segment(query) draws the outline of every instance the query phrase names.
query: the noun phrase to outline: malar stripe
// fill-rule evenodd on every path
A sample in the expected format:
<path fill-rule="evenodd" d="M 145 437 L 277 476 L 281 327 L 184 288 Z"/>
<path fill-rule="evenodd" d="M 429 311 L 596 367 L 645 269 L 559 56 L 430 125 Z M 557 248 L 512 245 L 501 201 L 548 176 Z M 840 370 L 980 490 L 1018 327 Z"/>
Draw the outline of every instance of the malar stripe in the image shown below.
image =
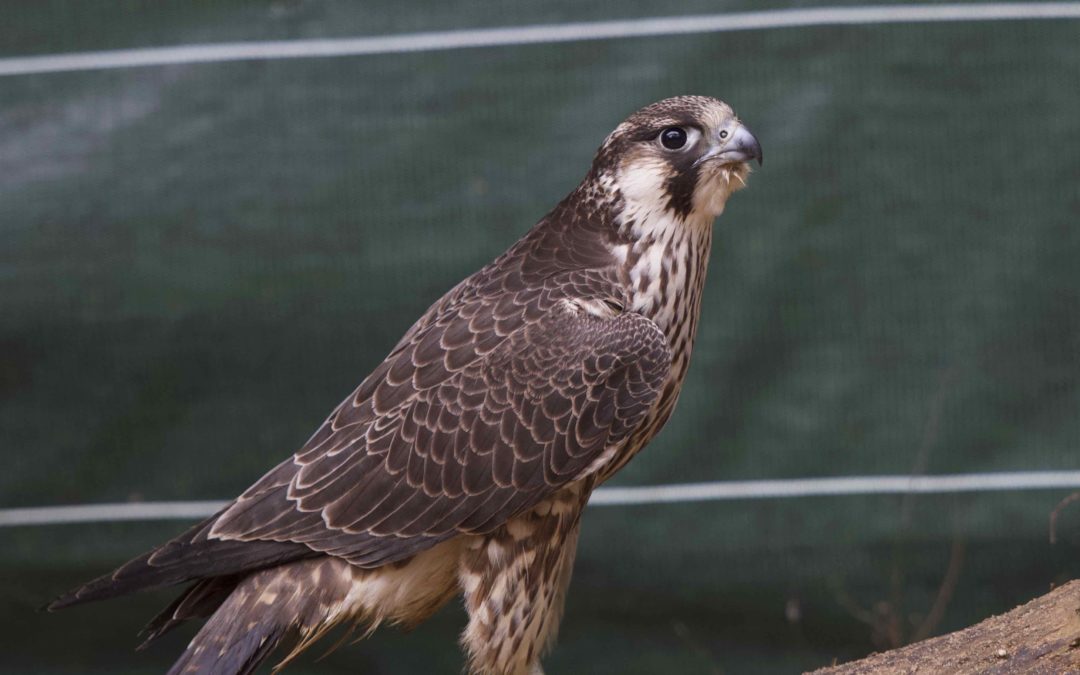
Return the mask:
<path fill-rule="evenodd" d="M 819 497 L 996 492 L 1014 492 L 1057 489 L 1080 489 L 1080 471 L 1037 471 L 1031 472 L 983 473 L 933 476 L 865 476 L 698 483 L 651 486 L 599 488 L 592 496 L 589 504 L 595 506 L 623 506 L 647 504 L 756 499 L 781 499 Z M 188 520 L 208 517 L 225 506 L 227 501 L 188 501 L 184 502 L 149 502 L 0 509 L 0 527 L 124 521 Z"/>
<path fill-rule="evenodd" d="M 103 70 L 125 68 L 221 62 L 376 55 L 539 44 L 804 27 L 974 21 L 1080 19 L 1080 2 L 1038 2 L 1034 3 L 993 3 L 830 7 L 589 22 L 431 32 L 349 38 L 206 44 L 0 58 L 0 76 Z"/>

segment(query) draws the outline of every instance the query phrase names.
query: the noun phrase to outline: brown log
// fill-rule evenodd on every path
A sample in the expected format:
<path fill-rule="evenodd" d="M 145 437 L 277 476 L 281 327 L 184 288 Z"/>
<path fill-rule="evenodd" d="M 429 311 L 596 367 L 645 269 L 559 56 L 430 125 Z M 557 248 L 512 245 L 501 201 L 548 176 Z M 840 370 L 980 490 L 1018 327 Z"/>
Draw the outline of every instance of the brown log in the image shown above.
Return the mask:
<path fill-rule="evenodd" d="M 965 629 L 845 664 L 814 671 L 813 675 L 937 675 L 1003 674 L 1058 675 L 1065 673 L 1080 673 L 1080 580 L 1075 580 L 1002 615 L 993 617 Z"/>

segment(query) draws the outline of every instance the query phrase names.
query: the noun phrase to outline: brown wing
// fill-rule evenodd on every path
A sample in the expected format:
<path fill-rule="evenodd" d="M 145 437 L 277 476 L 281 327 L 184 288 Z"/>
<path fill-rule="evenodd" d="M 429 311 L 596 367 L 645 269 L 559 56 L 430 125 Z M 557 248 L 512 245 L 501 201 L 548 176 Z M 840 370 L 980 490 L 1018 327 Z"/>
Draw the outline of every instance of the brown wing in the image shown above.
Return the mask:
<path fill-rule="evenodd" d="M 406 557 L 460 532 L 480 533 L 491 530 L 580 476 L 602 451 L 627 439 L 656 399 L 670 368 L 671 353 L 661 331 L 650 320 L 632 313 L 603 319 L 571 308 L 567 303 L 537 296 L 525 303 L 519 294 L 509 301 L 464 303 L 418 329 L 344 402 L 297 454 L 268 473 L 217 519 L 210 537 L 228 540 L 294 542 L 371 567 Z"/>
<path fill-rule="evenodd" d="M 227 508 L 177 537 L 52 602 L 51 609 L 194 579 L 225 577 L 330 552 L 367 567 L 405 558 L 457 533 L 488 531 L 573 480 L 605 449 L 623 441 L 654 402 L 670 368 L 670 351 L 659 329 L 647 319 L 632 314 L 603 319 L 569 310 L 568 297 L 621 303 L 618 286 L 600 271 L 563 271 L 539 254 L 519 266 L 508 254 L 449 292 L 414 325 L 386 360 L 333 413 L 300 452 L 271 471 Z M 540 250 L 584 252 L 588 247 L 566 245 Z M 149 628 L 152 635 L 173 624 L 165 617 Z"/>

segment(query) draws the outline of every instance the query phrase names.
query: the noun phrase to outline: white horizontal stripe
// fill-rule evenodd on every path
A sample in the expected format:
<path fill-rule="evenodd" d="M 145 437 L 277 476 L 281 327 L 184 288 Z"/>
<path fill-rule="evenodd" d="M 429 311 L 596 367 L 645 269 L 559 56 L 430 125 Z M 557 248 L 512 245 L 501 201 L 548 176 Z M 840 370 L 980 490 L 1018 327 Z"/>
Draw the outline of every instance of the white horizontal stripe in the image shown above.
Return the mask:
<path fill-rule="evenodd" d="M 983 473 L 934 476 L 862 476 L 679 484 L 656 486 L 600 488 L 589 502 L 595 505 L 624 505 L 744 499 L 769 499 L 826 496 L 951 493 L 1051 489 L 1080 489 L 1080 471 L 1045 471 L 1040 472 Z"/>
<path fill-rule="evenodd" d="M 43 525 L 98 522 L 173 520 L 191 520 L 208 517 L 224 506 L 227 502 L 215 501 L 177 501 L 173 502 L 139 502 L 17 508 L 0 510 L 0 526 Z"/>
<path fill-rule="evenodd" d="M 0 58 L 0 76 L 214 62 L 367 55 L 642 37 L 709 33 L 795 27 L 962 21 L 981 21 L 1080 18 L 1080 2 L 1047 2 L 1043 3 L 999 3 L 830 7 L 557 24 L 432 32 L 350 38 L 209 44 Z"/>
<path fill-rule="evenodd" d="M 876 495 L 1015 491 L 1050 489 L 1080 489 L 1080 471 L 1044 471 L 1034 472 L 990 473 L 935 476 L 866 476 L 698 483 L 654 486 L 600 488 L 591 496 L 590 505 L 604 506 L 748 499 L 774 499 L 823 496 Z M 190 501 L 186 502 L 149 502 L 0 509 L 0 526 L 43 525 L 96 522 L 168 520 L 173 519 L 187 520 L 208 517 L 227 504 L 221 501 Z"/>

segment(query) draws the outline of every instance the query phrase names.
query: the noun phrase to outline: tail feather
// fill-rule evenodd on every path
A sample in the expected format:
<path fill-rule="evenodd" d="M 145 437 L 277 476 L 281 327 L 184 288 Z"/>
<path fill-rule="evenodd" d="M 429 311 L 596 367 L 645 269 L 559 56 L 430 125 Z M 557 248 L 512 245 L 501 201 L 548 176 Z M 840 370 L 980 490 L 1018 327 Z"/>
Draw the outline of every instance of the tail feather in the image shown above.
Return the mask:
<path fill-rule="evenodd" d="M 170 670 L 169 675 L 200 673 L 212 675 L 245 675 L 253 672 L 284 642 L 296 644 L 279 667 L 291 660 L 317 639 L 341 624 L 358 620 L 345 605 L 353 580 L 349 565 L 335 559 L 323 558 L 316 560 L 299 561 L 256 572 L 240 579 Z M 183 613 L 186 595 L 151 623 L 156 632 L 151 639 L 172 627 L 176 612 Z M 189 609 L 205 609 L 205 603 L 214 602 L 221 591 L 209 587 L 193 596 Z"/>
<path fill-rule="evenodd" d="M 345 560 L 311 551 L 272 542 L 225 542 L 203 538 L 198 527 L 186 535 L 53 602 L 51 609 L 167 583 L 195 582 L 148 624 L 143 633 L 145 646 L 187 619 L 210 617 L 168 673 L 174 675 L 198 673 L 213 675 L 241 675 L 252 673 L 281 646 L 286 655 L 277 668 L 282 667 L 333 630 L 344 626 L 346 639 L 352 630 L 365 625 L 370 631 L 384 621 L 413 627 L 438 609 L 456 593 L 458 564 L 463 539 L 429 549 L 405 562 L 369 570 L 354 566 Z M 245 558 L 234 545 L 249 548 Z M 224 551 L 225 563 L 216 557 L 216 551 Z M 237 569 L 234 557 L 247 565 Z"/>
<path fill-rule="evenodd" d="M 208 622 L 197 638 L 168 671 L 167 675 L 199 674 L 204 675 L 248 675 L 256 670 L 277 647 L 286 635 L 285 629 L 279 625 L 260 625 L 241 635 L 234 636 L 231 641 L 225 642 L 222 635 L 212 635 L 200 643 L 199 638 L 213 622 Z"/>
<path fill-rule="evenodd" d="M 202 580 L 186 589 L 176 600 L 154 617 L 140 633 L 143 640 L 138 649 L 145 649 L 153 641 L 187 620 L 209 617 L 224 603 L 240 582 L 242 574 L 224 577 L 214 577 Z"/>

